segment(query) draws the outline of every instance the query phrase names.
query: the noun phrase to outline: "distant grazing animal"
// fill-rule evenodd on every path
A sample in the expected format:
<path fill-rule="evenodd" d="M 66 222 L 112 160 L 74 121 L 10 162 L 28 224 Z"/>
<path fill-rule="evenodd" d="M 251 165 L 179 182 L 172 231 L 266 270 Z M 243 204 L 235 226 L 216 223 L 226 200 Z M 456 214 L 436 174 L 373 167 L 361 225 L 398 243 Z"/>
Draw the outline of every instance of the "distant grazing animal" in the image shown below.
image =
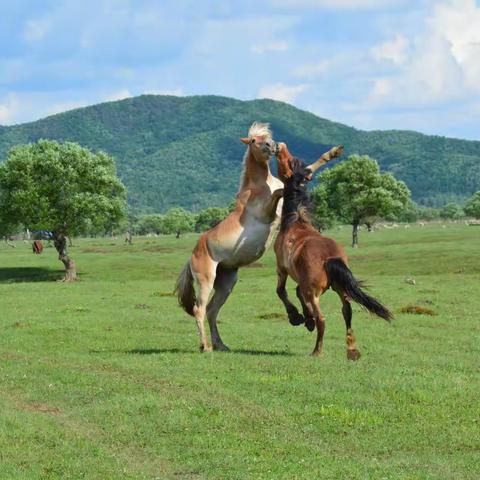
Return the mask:
<path fill-rule="evenodd" d="M 317 339 L 312 355 L 321 355 L 325 325 L 325 319 L 320 309 L 319 298 L 330 287 L 338 294 L 342 302 L 342 311 L 346 326 L 347 359 L 356 360 L 360 357 L 351 325 L 352 317 L 351 301 L 355 301 L 373 313 L 388 321 L 394 316 L 375 299 L 366 294 L 361 288 L 362 284 L 356 280 L 348 267 L 348 259 L 342 247 L 332 239 L 324 237 L 312 226 L 306 211 L 308 200 L 307 184 L 316 169 L 343 152 L 343 147 L 336 147 L 325 154 L 314 164 L 309 166 L 291 155 L 284 143 L 278 145 L 277 159 L 279 175 L 284 182 L 284 199 L 280 230 L 274 246 L 277 262 L 277 270 L 278 278 L 277 293 L 284 304 L 291 324 L 298 325 L 304 323 L 309 330 L 317 329 Z M 298 285 L 296 291 L 303 308 L 303 316 L 297 309 L 289 300 L 285 286 L 289 274 Z"/>
<path fill-rule="evenodd" d="M 43 244 L 41 240 L 34 240 L 32 246 L 33 253 L 37 254 L 41 254 L 43 250 Z"/>

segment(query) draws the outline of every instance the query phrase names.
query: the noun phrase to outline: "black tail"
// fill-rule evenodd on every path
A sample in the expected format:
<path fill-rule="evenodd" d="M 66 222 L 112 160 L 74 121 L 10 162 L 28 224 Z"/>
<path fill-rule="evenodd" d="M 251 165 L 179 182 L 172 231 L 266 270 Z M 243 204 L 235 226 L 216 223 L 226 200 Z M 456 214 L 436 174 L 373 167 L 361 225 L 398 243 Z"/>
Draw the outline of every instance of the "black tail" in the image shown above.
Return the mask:
<path fill-rule="evenodd" d="M 182 271 L 179 276 L 175 288 L 175 292 L 177 295 L 180 306 L 186 311 L 189 315 L 194 316 L 194 308 L 196 301 L 196 297 L 193 283 L 194 281 L 190 266 L 190 262 L 187 263 Z"/>
<path fill-rule="evenodd" d="M 350 270 L 340 258 L 334 258 L 327 260 L 325 268 L 329 280 L 331 284 L 335 285 L 344 292 L 350 299 L 364 307 L 370 312 L 388 321 L 393 320 L 393 315 L 390 311 L 374 298 L 365 293 L 362 289 L 362 283 L 355 279 L 355 278 Z"/>

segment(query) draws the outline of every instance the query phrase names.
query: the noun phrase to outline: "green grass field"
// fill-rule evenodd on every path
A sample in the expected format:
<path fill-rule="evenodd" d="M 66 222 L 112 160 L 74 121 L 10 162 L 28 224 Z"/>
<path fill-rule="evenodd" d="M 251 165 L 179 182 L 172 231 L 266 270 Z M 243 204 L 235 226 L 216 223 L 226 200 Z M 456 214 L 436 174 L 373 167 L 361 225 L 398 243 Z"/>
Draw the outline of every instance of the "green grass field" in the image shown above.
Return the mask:
<path fill-rule="evenodd" d="M 46 248 L 41 256 L 32 255 L 30 245 L 18 241 L 15 249 L 0 244 L 0 358 L 1 374 L 0 479 L 480 479 L 480 321 L 480 228 L 462 225 L 428 226 L 360 234 L 360 249 L 348 249 L 352 271 L 371 285 L 370 291 L 397 315 L 392 325 L 354 308 L 353 324 L 362 358 L 357 362 L 347 362 L 340 302 L 333 292 L 326 292 L 321 303 L 327 318 L 324 352 L 320 358 L 309 357 L 316 336 L 302 327 L 290 327 L 275 293 L 276 280 L 272 250 L 255 267 L 241 270 L 239 283 L 220 315 L 219 330 L 231 353 L 199 354 L 196 323 L 180 309 L 170 291 L 197 238 L 193 235 L 137 239 L 131 247 L 110 239 L 76 240 L 71 252 L 79 269 L 80 281 L 70 285 L 54 282 L 63 274 L 53 248 Z M 429 307 L 437 316 L 399 313 L 409 303 Z M 348 245 L 350 230 L 346 227 L 329 234 Z M 416 285 L 405 283 L 405 277 L 414 277 Z"/>

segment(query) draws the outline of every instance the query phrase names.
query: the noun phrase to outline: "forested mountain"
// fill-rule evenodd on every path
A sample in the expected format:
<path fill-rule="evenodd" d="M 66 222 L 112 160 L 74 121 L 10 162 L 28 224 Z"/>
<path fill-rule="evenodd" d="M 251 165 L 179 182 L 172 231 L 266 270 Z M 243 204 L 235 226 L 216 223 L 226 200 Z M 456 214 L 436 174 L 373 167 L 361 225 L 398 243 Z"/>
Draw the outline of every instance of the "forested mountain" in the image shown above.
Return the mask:
<path fill-rule="evenodd" d="M 77 142 L 94 150 L 103 150 L 115 156 L 119 175 L 128 188 L 130 202 L 139 209 L 146 211 L 162 211 L 177 205 L 196 210 L 210 206 L 226 205 L 232 200 L 237 190 L 245 146 L 237 139 L 246 135 L 249 125 L 255 120 L 270 122 L 277 140 L 286 142 L 296 155 L 308 161 L 313 160 L 333 145 L 344 143 L 347 155 L 352 153 L 367 154 L 378 160 L 383 171 L 390 171 L 398 178 L 404 180 L 412 191 L 414 200 L 429 205 L 438 205 L 448 200 L 466 198 L 480 188 L 480 142 L 424 135 L 409 131 L 362 131 L 323 119 L 284 103 L 270 100 L 241 101 L 229 98 L 214 96 L 181 97 L 145 95 L 138 97 L 100 104 L 55 115 L 30 123 L 0 128 L 0 161 L 5 160 L 8 149 L 15 144 L 31 142 L 43 138 Z"/>

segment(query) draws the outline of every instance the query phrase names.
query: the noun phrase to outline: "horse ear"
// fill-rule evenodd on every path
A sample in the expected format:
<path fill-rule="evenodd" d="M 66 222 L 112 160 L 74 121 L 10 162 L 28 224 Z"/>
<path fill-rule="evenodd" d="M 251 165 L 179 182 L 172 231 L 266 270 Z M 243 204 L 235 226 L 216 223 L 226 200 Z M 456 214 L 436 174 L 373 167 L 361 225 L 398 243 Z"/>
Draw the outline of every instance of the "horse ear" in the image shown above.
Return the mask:
<path fill-rule="evenodd" d="M 243 137 L 239 139 L 241 140 L 240 141 L 244 143 L 245 144 L 249 145 L 250 143 L 250 139 L 247 137 Z"/>

